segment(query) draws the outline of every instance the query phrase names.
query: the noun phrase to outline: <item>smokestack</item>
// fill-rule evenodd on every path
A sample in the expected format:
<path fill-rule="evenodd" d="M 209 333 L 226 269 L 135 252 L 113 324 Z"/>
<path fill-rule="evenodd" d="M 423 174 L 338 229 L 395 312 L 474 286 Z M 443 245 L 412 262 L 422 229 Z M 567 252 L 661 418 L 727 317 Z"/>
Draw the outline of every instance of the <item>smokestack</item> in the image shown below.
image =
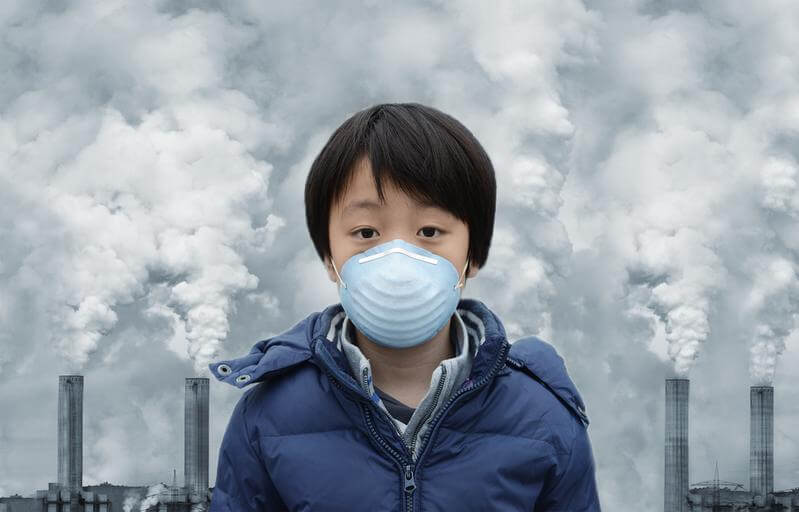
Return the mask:
<path fill-rule="evenodd" d="M 82 430 L 83 416 L 82 412 L 83 392 L 83 375 L 59 375 L 58 409 L 58 483 L 65 489 L 78 494 L 82 489 Z"/>
<path fill-rule="evenodd" d="M 685 512 L 689 511 L 687 497 L 689 488 L 688 415 L 689 393 L 689 379 L 674 378 L 665 380 L 665 486 L 664 490 L 665 512 Z"/>
<path fill-rule="evenodd" d="M 769 493 L 773 493 L 773 386 L 750 386 L 750 491 L 765 498 Z"/>
<path fill-rule="evenodd" d="M 185 429 L 184 444 L 184 475 L 185 485 L 189 494 L 198 495 L 204 502 L 209 490 L 209 477 L 208 473 L 209 465 L 209 378 L 185 378 L 185 401 L 184 424 Z"/>

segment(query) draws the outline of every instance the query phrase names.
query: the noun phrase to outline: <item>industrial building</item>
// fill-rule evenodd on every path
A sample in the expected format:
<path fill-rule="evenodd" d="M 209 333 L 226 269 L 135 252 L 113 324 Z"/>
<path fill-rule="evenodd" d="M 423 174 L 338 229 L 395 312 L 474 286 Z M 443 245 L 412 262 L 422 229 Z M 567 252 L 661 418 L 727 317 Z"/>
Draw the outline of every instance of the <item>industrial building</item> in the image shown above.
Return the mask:
<path fill-rule="evenodd" d="M 50 482 L 47 490 L 37 490 L 33 496 L 25 497 L 20 496 L 0 497 L 0 512 L 198 512 L 208 510 L 212 488 L 208 487 L 209 472 L 209 378 L 185 378 L 184 426 L 184 486 L 178 486 L 175 470 L 170 485 L 161 483 L 151 486 L 135 486 L 113 485 L 107 482 L 97 485 L 84 486 L 82 482 L 83 468 L 83 375 L 60 375 L 59 379 L 58 398 L 58 421 L 57 456 L 58 482 Z"/>
<path fill-rule="evenodd" d="M 774 491 L 774 444 L 773 440 L 774 422 L 774 388 L 770 386 L 750 386 L 750 443 L 749 490 L 745 490 L 743 484 L 719 481 L 717 468 L 714 480 L 701 482 L 689 486 L 689 421 L 688 412 L 690 380 L 681 378 L 665 379 L 665 449 L 664 512 L 778 512 L 799 512 L 799 488 L 782 491 Z"/>

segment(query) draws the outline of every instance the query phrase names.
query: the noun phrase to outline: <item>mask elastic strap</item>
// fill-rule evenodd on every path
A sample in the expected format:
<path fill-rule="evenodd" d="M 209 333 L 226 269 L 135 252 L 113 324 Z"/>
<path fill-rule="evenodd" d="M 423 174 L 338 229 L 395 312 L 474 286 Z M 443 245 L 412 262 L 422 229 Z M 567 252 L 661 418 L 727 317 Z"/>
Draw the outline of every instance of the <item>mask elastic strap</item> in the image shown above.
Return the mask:
<path fill-rule="evenodd" d="M 336 268 L 334 261 L 333 260 L 331 256 L 331 262 L 335 272 L 338 278 L 340 283 L 345 287 L 343 288 L 347 288 L 346 283 L 344 283 Z"/>
<path fill-rule="evenodd" d="M 469 260 L 468 262 L 468 258 L 465 267 L 464 265 L 464 270 L 463 270 L 458 282 L 454 288 L 455 289 L 456 289 L 465 285 L 465 280 L 464 283 L 460 283 L 460 279 L 465 275 L 466 269 L 468 266 Z"/>

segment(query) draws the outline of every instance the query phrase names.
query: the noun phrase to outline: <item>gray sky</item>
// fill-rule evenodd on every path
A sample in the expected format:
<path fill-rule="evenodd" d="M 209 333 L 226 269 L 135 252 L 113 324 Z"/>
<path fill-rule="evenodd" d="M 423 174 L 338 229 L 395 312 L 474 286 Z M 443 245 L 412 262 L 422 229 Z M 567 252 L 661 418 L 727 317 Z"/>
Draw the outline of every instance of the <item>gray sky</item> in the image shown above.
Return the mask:
<path fill-rule="evenodd" d="M 700 11 L 691 2 L 597 1 L 486 2 L 469 1 L 205 2 L 93 2 L 3 2 L 0 6 L 0 389 L 0 494 L 27 494 L 56 480 L 57 375 L 76 371 L 84 375 L 84 485 L 105 481 L 136 486 L 171 481 L 172 467 L 183 473 L 183 378 L 208 375 L 208 361 L 245 354 L 255 342 L 285 330 L 307 315 L 339 300 L 315 253 L 305 226 L 302 188 L 311 162 L 335 127 L 355 111 L 384 101 L 415 101 L 436 107 L 460 119 L 481 140 L 497 169 L 497 219 L 488 263 L 463 294 L 483 301 L 501 317 L 511 340 L 534 333 L 556 346 L 587 403 L 601 500 L 606 510 L 655 510 L 663 506 L 663 378 L 688 374 L 691 382 L 690 437 L 691 482 L 712 479 L 715 459 L 722 479 L 748 484 L 748 386 L 771 381 L 775 387 L 775 489 L 799 486 L 799 337 L 793 326 L 799 292 L 799 162 L 799 12 L 788 1 L 704 2 Z M 215 479 L 216 452 L 239 391 L 211 380 L 211 483 Z"/>

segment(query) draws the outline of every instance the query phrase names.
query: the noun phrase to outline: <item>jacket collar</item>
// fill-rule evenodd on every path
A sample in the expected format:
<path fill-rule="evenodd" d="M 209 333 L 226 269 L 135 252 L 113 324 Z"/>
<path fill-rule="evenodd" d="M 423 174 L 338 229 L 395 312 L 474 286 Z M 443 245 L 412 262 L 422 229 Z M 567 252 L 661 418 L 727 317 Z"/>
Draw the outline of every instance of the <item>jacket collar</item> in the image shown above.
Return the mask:
<path fill-rule="evenodd" d="M 208 367 L 216 379 L 240 388 L 265 379 L 311 359 L 358 392 L 361 388 L 347 371 L 348 362 L 344 353 L 335 346 L 337 342 L 334 319 L 340 319 L 345 314 L 341 303 L 336 303 L 319 312 L 313 312 L 284 332 L 257 342 L 245 356 L 210 363 Z M 507 343 L 504 327 L 498 317 L 482 302 L 476 299 L 462 298 L 457 305 L 467 329 L 472 329 L 480 341 L 472 367 L 470 378 L 476 380 L 493 366 L 500 352 L 499 348 L 503 343 Z"/>
<path fill-rule="evenodd" d="M 210 363 L 208 367 L 217 380 L 242 388 L 310 360 L 331 372 L 338 380 L 368 402 L 369 398 L 347 369 L 348 361 L 342 351 L 336 348 L 335 327 L 333 319 L 344 314 L 341 302 L 326 307 L 322 312 L 313 312 L 286 331 L 272 337 L 257 342 L 245 356 Z M 509 364 L 526 372 L 541 382 L 581 419 L 587 426 L 588 420 L 583 399 L 569 376 L 563 360 L 552 345 L 535 336 L 528 336 L 511 343 L 506 359 Z M 473 328 L 481 340 L 476 353 L 468 380 L 475 381 L 488 373 L 495 364 L 499 364 L 503 346 L 508 343 L 502 321 L 482 302 L 475 299 L 461 298 L 456 308 L 464 310 L 462 317 L 468 328 Z"/>

